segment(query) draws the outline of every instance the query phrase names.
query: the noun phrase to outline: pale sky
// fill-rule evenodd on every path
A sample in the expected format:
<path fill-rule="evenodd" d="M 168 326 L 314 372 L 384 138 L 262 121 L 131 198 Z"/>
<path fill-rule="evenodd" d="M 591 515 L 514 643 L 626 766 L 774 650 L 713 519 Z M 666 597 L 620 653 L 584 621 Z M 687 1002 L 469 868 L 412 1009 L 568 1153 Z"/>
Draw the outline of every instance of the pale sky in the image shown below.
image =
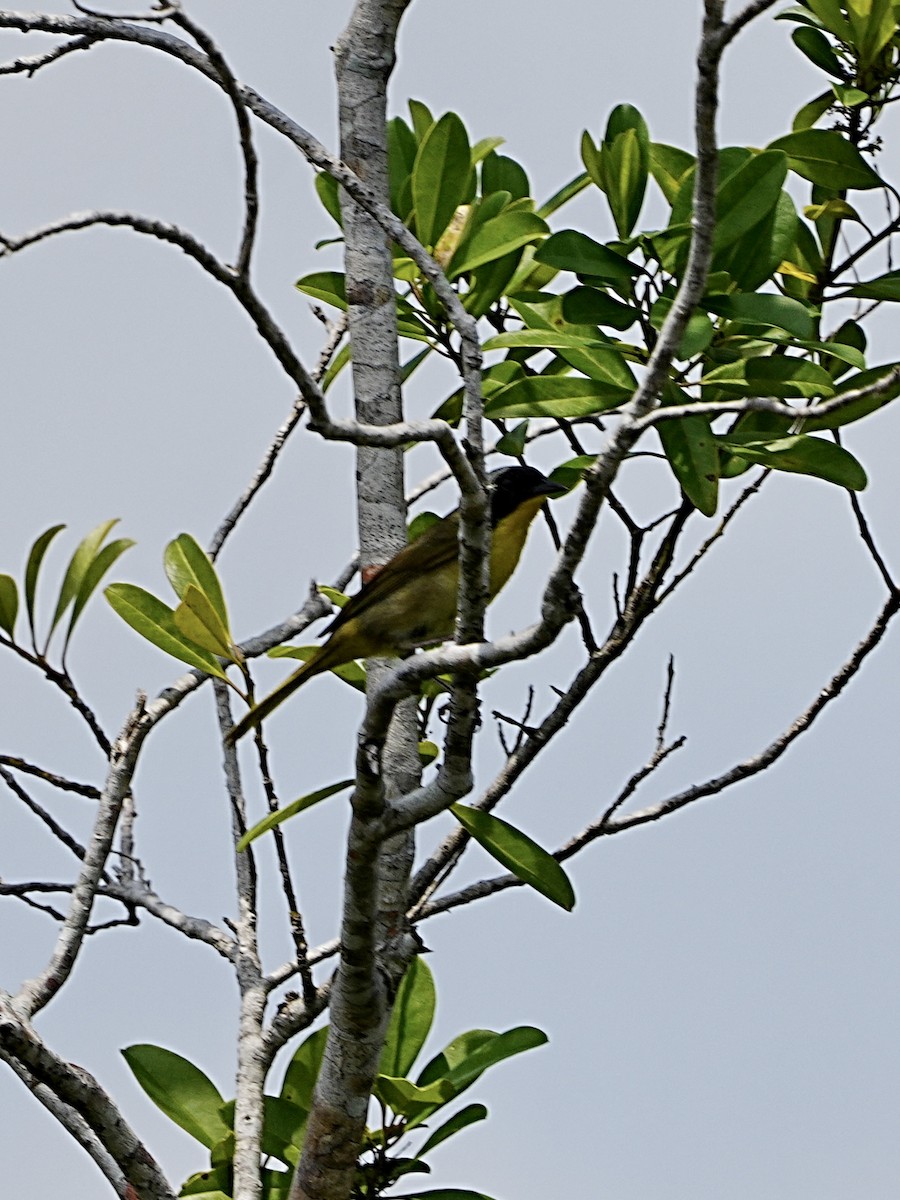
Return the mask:
<path fill-rule="evenodd" d="M 437 1150 L 428 1187 L 471 1187 L 499 1200 L 895 1200 L 900 1184 L 900 1086 L 896 767 L 897 635 L 893 633 L 845 694 L 775 770 L 666 820 L 598 844 L 569 865 L 579 902 L 570 916 L 521 888 L 423 926 L 438 987 L 438 1017 L 427 1054 L 469 1027 L 541 1026 L 551 1044 L 493 1070 L 465 1098 L 488 1104 L 491 1118 Z M 176 251 L 119 230 L 69 235 L 0 264 L 5 429 L 0 458 L 0 570 L 20 576 L 30 542 L 52 523 L 68 524 L 44 577 L 44 606 L 78 538 L 107 516 L 138 542 L 112 574 L 164 594 L 163 545 L 184 529 L 204 543 L 247 482 L 294 395 L 232 299 Z M 868 628 L 883 598 L 841 493 L 816 482 L 788 476 L 774 481 L 677 601 L 658 615 L 512 797 L 502 814 L 552 848 L 597 815 L 652 751 L 668 654 L 678 670 L 670 732 L 689 743 L 637 797 L 640 806 L 715 774 L 761 749 L 804 708 Z M 691 148 L 692 76 L 700 6 L 696 0 L 564 0 L 554 5 L 418 0 L 405 18 L 391 94 L 394 113 L 411 97 L 461 114 L 473 139 L 502 134 L 543 200 L 579 171 L 578 142 L 585 126 L 598 138 L 614 104 L 637 104 L 656 139 Z M 239 237 L 240 179 L 231 112 L 218 89 L 151 51 L 104 44 L 28 78 L 0 78 L 0 233 L 15 235 L 69 211 L 120 206 L 184 224 L 227 259 Z M 88 940 L 73 980 L 41 1016 L 38 1029 L 56 1051 L 88 1069 L 108 1088 L 176 1184 L 207 1165 L 204 1151 L 163 1116 L 136 1086 L 118 1051 L 135 1042 L 161 1043 L 193 1060 L 231 1096 L 236 986 L 215 955 L 144 918 L 140 929 L 116 929 Z M 220 562 L 238 638 L 261 631 L 298 606 L 311 577 L 329 583 L 354 551 L 352 450 L 299 433 Z M 158 892 L 186 910 L 219 921 L 233 910 L 228 827 L 208 689 L 156 733 L 137 774 L 139 852 Z M 217 37 L 238 76 L 334 147 L 335 100 L 329 51 L 350 5 L 199 0 L 188 10 Z M 312 245 L 333 234 L 301 158 L 267 129 L 258 129 L 263 213 L 255 279 L 267 302 L 313 363 L 321 334 L 293 280 L 336 261 Z M 821 85 L 788 41 L 791 27 L 764 17 L 726 59 L 720 143 L 767 145 Z M 285 801 L 346 775 L 352 764 L 360 698 L 327 676 L 271 721 L 278 785 Z M 110 1192 L 96 1168 L 7 1070 L 0 1073 L 0 1183 L 9 1198 L 29 1196 L 51 1160 L 70 1200 L 98 1200 Z M 0 753 L 17 753 L 75 778 L 99 782 L 103 766 L 73 714 L 7 654 L 0 658 Z M 72 649 L 72 670 L 111 731 L 119 727 L 139 686 L 153 693 L 181 674 L 176 663 L 142 643 L 96 600 Z M 334 936 L 345 813 L 338 798 L 295 823 L 289 838 L 314 943 Z M 898 565 L 896 411 L 888 410 L 847 437 L 872 478 L 863 500 L 889 562 Z M 0 877 L 71 878 L 72 859 L 4 792 Z M 484 709 L 518 713 L 532 681 L 543 712 L 581 661 L 572 629 L 550 660 L 507 668 L 485 688 Z M 11 989 L 43 966 L 56 930 L 48 917 L 6 899 L 0 904 L 1 986 Z M 530 622 L 550 545 L 538 527 L 520 572 L 489 617 L 494 633 Z M 622 556 L 619 534 L 606 518 L 581 579 L 602 630 L 609 613 L 609 557 Z M 649 467 L 630 471 L 622 495 L 648 516 L 666 501 Z M 560 216 L 602 240 L 613 231 L 596 190 Z M 262 945 L 272 967 L 287 954 L 275 886 Z M 416 413 L 428 414 L 453 386 L 437 372 L 410 390 Z M 46 801 L 86 836 L 90 802 L 59 795 Z M 490 721 L 477 751 L 481 786 L 502 761 Z M 872 363 L 896 357 L 889 320 L 881 322 Z M 2 36 L 2 60 L 39 50 L 38 41 Z M 473 850 L 459 881 L 498 872 Z M 409 460 L 410 484 L 431 470 L 425 451 Z M 442 513 L 455 504 L 447 488 L 433 504 Z"/>

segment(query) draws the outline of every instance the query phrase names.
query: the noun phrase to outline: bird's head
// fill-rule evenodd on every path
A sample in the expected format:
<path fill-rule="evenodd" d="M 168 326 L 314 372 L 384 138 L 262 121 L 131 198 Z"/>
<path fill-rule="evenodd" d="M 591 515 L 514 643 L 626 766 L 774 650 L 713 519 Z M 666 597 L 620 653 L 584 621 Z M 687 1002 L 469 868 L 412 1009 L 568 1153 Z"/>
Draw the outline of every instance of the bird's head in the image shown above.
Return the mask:
<path fill-rule="evenodd" d="M 524 502 L 538 498 L 558 495 L 566 491 L 565 487 L 550 480 L 539 471 L 529 466 L 516 465 L 503 468 L 490 474 L 489 481 L 491 496 L 491 523 L 495 528 L 501 520 L 512 513 Z"/>

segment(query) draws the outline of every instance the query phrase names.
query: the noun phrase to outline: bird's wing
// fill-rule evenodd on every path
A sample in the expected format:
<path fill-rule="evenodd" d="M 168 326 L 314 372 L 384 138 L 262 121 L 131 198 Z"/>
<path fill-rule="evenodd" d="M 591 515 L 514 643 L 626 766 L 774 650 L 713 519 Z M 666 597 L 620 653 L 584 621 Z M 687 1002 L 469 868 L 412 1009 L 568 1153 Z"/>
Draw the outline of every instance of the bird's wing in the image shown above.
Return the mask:
<path fill-rule="evenodd" d="M 329 635 L 395 591 L 399 584 L 440 569 L 455 560 L 458 554 L 458 536 L 459 516 L 457 510 L 431 526 L 418 538 L 400 551 L 357 593 L 351 597 L 323 633 Z"/>

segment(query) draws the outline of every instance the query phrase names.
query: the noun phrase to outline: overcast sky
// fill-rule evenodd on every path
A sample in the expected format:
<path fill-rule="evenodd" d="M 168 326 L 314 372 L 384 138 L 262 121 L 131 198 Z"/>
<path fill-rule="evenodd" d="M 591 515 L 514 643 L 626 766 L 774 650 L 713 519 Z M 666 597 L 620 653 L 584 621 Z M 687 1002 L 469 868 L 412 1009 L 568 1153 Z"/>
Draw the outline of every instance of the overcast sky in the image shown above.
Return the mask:
<path fill-rule="evenodd" d="M 900 1184 L 900 1087 L 896 765 L 897 634 L 813 730 L 772 772 L 656 825 L 602 842 L 570 864 L 579 904 L 570 916 L 522 889 L 427 923 L 439 1007 L 430 1052 L 469 1027 L 542 1026 L 551 1045 L 497 1068 L 468 1095 L 489 1105 L 491 1118 L 434 1153 L 432 1186 L 471 1186 L 501 1200 L 565 1196 L 570 1200 L 895 1200 Z M 184 529 L 204 543 L 248 480 L 294 394 L 234 303 L 177 251 L 120 231 L 70 235 L 0 264 L 3 436 L 0 447 L 0 570 L 20 576 L 30 542 L 51 523 L 70 527 L 48 562 L 44 606 L 78 538 L 107 516 L 138 542 L 113 573 L 163 594 L 162 547 Z M 638 798 L 643 804 L 717 773 L 761 748 L 807 705 L 869 626 L 883 598 L 840 492 L 792 477 L 775 480 L 674 606 L 662 612 L 523 782 L 504 813 L 550 847 L 598 814 L 652 750 L 668 654 L 678 669 L 671 729 L 689 744 Z M 543 200 L 579 171 L 578 142 L 585 126 L 598 138 L 615 103 L 637 104 L 655 139 L 691 147 L 692 75 L 700 6 L 697 0 L 565 0 L 550 4 L 418 1 L 405 17 L 391 96 L 395 113 L 412 97 L 461 114 L 473 139 L 502 134 Z M 229 107 L 218 90 L 172 61 L 136 47 L 103 45 L 28 78 L 0 78 L 0 232 L 14 235 L 73 210 L 124 207 L 184 224 L 228 260 L 239 238 L 240 171 Z M 89 1069 L 110 1090 L 176 1184 L 206 1164 L 201 1148 L 169 1123 L 134 1084 L 118 1050 L 137 1041 L 159 1043 L 190 1057 L 230 1096 L 236 999 L 233 980 L 214 955 L 147 920 L 90 939 L 72 981 L 40 1018 L 39 1029 L 56 1051 Z M 220 562 L 238 638 L 251 636 L 296 608 L 311 576 L 329 583 L 355 550 L 352 450 L 298 435 Z M 154 735 L 137 775 L 140 853 L 157 891 L 186 910 L 219 921 L 233 909 L 228 831 L 210 696 L 204 691 Z M 239 77 L 334 147 L 336 120 L 330 49 L 351 5 L 201 0 L 188 10 L 217 37 Z M 313 363 L 321 334 L 293 280 L 337 261 L 312 246 L 333 233 L 300 156 L 266 128 L 258 131 L 264 201 L 256 280 L 267 302 Z M 789 42 L 790 27 L 766 17 L 745 34 L 726 60 L 719 141 L 759 146 L 788 131 L 793 113 L 821 87 Z M 286 801 L 348 774 L 361 701 L 329 676 L 272 719 L 278 788 Z M 97 1170 L 9 1072 L 0 1073 L 0 1183 L 8 1197 L 30 1196 L 52 1160 L 69 1200 L 94 1200 L 109 1193 Z M 0 749 L 95 783 L 103 768 L 71 710 L 8 655 L 0 658 Z M 140 642 L 98 600 L 85 617 L 71 667 L 110 731 L 118 728 L 139 686 L 153 693 L 180 674 L 176 664 Z M 289 835 L 314 943 L 335 935 L 345 813 L 337 800 L 296 822 Z M 897 415 L 889 410 L 848 438 L 872 477 L 864 501 L 889 561 L 898 564 Z M 2 878 L 71 878 L 72 861 L 8 795 L 0 795 Z M 1 986 L 12 989 L 43 966 L 56 930 L 49 918 L 5 899 L 0 907 Z M 485 709 L 517 713 L 532 681 L 543 712 L 581 660 L 572 630 L 550 664 L 510 666 L 485 689 Z M 489 616 L 494 633 L 531 621 L 550 542 L 537 527 L 520 574 Z M 582 577 L 602 625 L 608 614 L 609 557 L 623 548 L 608 522 Z M 623 493 L 643 516 L 665 502 L 650 468 L 631 471 Z M 562 216 L 602 239 L 613 233 L 597 191 Z M 274 884 L 262 943 L 270 966 L 288 954 Z M 428 414 L 453 385 L 431 376 L 410 393 L 416 413 Z M 479 743 L 479 783 L 489 780 L 502 755 L 489 723 Z M 89 802 L 47 798 L 85 837 L 91 813 Z M 2 59 L 37 51 L 39 42 L 4 35 Z M 897 357 L 889 323 L 882 324 L 873 363 Z M 461 879 L 496 872 L 476 850 Z M 431 469 L 426 451 L 410 458 L 410 484 Z M 447 488 L 433 502 L 442 513 L 455 504 Z"/>

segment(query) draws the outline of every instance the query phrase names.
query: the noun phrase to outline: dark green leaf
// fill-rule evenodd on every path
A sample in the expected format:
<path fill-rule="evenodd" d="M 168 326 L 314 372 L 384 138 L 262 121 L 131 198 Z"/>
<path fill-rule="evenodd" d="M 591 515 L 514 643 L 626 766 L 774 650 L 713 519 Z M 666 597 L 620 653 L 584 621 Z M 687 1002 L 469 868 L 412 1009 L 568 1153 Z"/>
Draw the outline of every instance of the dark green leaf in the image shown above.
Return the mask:
<path fill-rule="evenodd" d="M 450 810 L 469 834 L 493 857 L 518 878 L 567 911 L 571 911 L 575 904 L 575 895 L 567 875 L 553 856 L 520 830 L 491 814 L 455 802 Z"/>
<path fill-rule="evenodd" d="M 581 275 L 587 275 L 623 284 L 630 285 L 632 276 L 637 273 L 637 267 L 621 255 L 584 234 L 574 230 L 562 230 L 546 239 L 535 254 L 536 261 Z"/>
<path fill-rule="evenodd" d="M 562 298 L 562 314 L 566 321 L 575 324 L 582 324 L 608 326 L 620 331 L 628 329 L 639 317 L 635 309 L 617 300 L 606 292 L 592 287 L 580 286 L 564 294 Z"/>
<path fill-rule="evenodd" d="M 402 221 L 409 215 L 403 208 L 403 195 L 408 192 L 411 199 L 410 183 L 418 147 L 415 135 L 412 130 L 402 118 L 396 117 L 387 122 L 388 166 L 391 209 Z"/>
<path fill-rule="evenodd" d="M 884 406 L 900 396 L 900 384 L 896 384 L 881 396 L 872 396 L 849 403 L 846 407 L 824 416 L 807 418 L 804 422 L 804 430 L 811 431 L 833 429 L 859 420 Z M 873 367 L 842 380 L 835 390 L 838 395 L 870 386 L 883 378 L 900 364 L 895 363 Z"/>
<path fill-rule="evenodd" d="M 149 1097 L 169 1118 L 208 1149 L 229 1135 L 230 1130 L 219 1114 L 224 1102 L 216 1087 L 199 1068 L 178 1054 L 158 1046 L 147 1044 L 139 1044 L 125 1048 L 121 1052 L 137 1081 Z"/>
<path fill-rule="evenodd" d="M 827 37 L 819 30 L 812 27 L 805 26 L 797 29 L 792 33 L 792 40 L 801 52 L 812 62 L 821 69 L 839 79 L 843 77 L 843 69 Z"/>
<path fill-rule="evenodd" d="M 893 271 L 877 278 L 857 285 L 850 290 L 847 295 L 854 298 L 868 299 L 893 302 L 900 301 L 900 271 Z"/>
<path fill-rule="evenodd" d="M 18 590 L 14 579 L 9 574 L 0 574 L 0 627 L 8 634 L 10 638 L 14 640 L 14 628 L 18 610 Z"/>
<path fill-rule="evenodd" d="M 620 237 L 628 237 L 638 219 L 643 201 L 649 169 L 650 147 L 649 134 L 643 116 L 632 105 L 620 104 L 611 113 L 605 133 L 603 148 L 605 189 Z"/>
<path fill-rule="evenodd" d="M 379 1074 L 393 1077 L 406 1076 L 423 1046 L 432 1025 L 436 1001 L 436 992 L 432 973 L 423 959 L 417 955 L 412 961 L 403 978 L 396 997 L 378 1069 Z"/>
<path fill-rule="evenodd" d="M 240 852 L 246 850 L 251 843 L 264 833 L 290 818 L 337 793 L 354 785 L 354 779 L 348 779 L 310 793 L 269 814 L 245 833 L 238 842 L 236 849 Z"/>
<path fill-rule="evenodd" d="M 412 173 L 412 188 L 416 232 L 419 239 L 425 246 L 434 246 L 450 222 L 460 204 L 464 202 L 471 165 L 471 152 L 465 128 L 457 114 L 449 112 L 433 125 L 421 140 Z"/>
<path fill-rule="evenodd" d="M 488 1114 L 487 1108 L 481 1104 L 472 1104 L 466 1106 L 440 1126 L 429 1136 L 419 1152 L 421 1158 L 438 1145 L 463 1129 L 486 1118 Z"/>
<path fill-rule="evenodd" d="M 592 455 L 582 455 L 573 458 L 557 466 L 551 473 L 552 482 L 557 483 L 571 491 L 583 481 L 586 470 L 593 466 L 597 458 Z"/>
<path fill-rule="evenodd" d="M 309 1111 L 312 1107 L 313 1093 L 320 1068 L 328 1033 L 328 1027 L 324 1026 L 305 1038 L 294 1054 L 286 1070 L 281 1090 L 281 1098 Z"/>
<path fill-rule="evenodd" d="M 36 588 L 38 576 L 45 554 L 52 540 L 66 527 L 62 523 L 48 529 L 36 539 L 30 551 L 26 566 L 24 588 L 26 609 L 31 634 L 34 639 L 34 608 Z"/>
<path fill-rule="evenodd" d="M 699 414 L 676 419 L 660 421 L 656 427 L 665 453 L 683 493 L 703 515 L 710 517 L 715 514 L 718 500 L 719 451 L 710 427 L 710 418 Z M 689 401 L 688 395 L 671 384 L 666 390 L 666 404 L 683 404 Z"/>
<path fill-rule="evenodd" d="M 459 1093 L 470 1085 L 493 1065 L 507 1058 L 548 1043 L 547 1035 L 541 1030 L 530 1026 L 519 1026 L 500 1034 L 490 1030 L 470 1030 L 454 1039 L 443 1051 L 428 1063 L 418 1078 L 418 1085 L 425 1086 L 444 1079 L 451 1082 Z"/>
<path fill-rule="evenodd" d="M 610 349 L 609 342 L 596 335 L 586 336 L 561 329 L 535 329 L 527 328 L 497 335 L 486 340 L 481 349 L 488 351 L 500 349 L 521 348 L 553 349 L 564 348 L 593 348 Z"/>
<path fill-rule="evenodd" d="M 769 150 L 781 151 L 787 155 L 791 169 L 805 179 L 836 191 L 847 189 L 869 189 L 883 186 L 879 177 L 866 162 L 858 150 L 836 130 L 807 129 L 786 135 L 771 143 Z"/>
<path fill-rule="evenodd" d="M 186 641 L 174 622 L 174 611 L 156 597 L 137 586 L 123 583 L 113 583 L 103 591 L 110 604 L 120 617 L 144 638 L 175 658 L 204 672 L 228 680 L 225 672 L 213 655 Z"/>
<path fill-rule="evenodd" d="M 812 476 L 855 491 L 864 489 L 867 483 L 866 473 L 857 459 L 844 448 L 830 441 L 804 435 L 787 436 L 773 441 L 742 443 L 733 435 L 719 439 L 722 446 L 736 456 L 769 468 Z"/>

